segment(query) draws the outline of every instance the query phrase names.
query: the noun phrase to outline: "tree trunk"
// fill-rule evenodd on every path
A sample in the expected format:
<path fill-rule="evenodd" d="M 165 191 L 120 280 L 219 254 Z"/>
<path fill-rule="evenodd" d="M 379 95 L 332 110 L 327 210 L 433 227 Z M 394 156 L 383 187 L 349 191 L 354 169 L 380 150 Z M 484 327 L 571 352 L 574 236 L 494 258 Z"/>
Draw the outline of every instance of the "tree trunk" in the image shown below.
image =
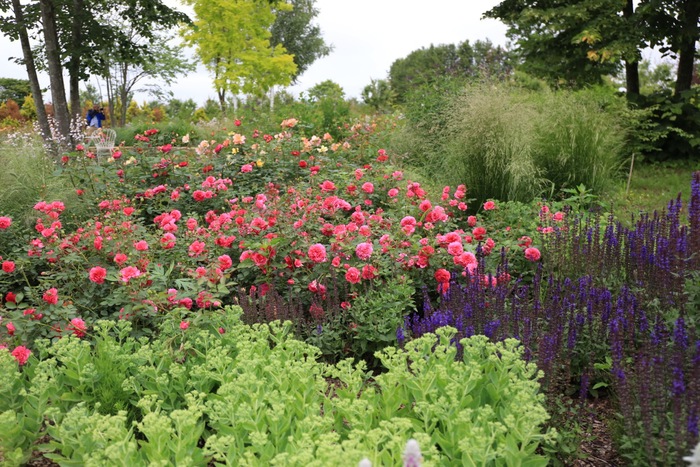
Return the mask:
<path fill-rule="evenodd" d="M 47 141 L 51 139 L 51 132 L 45 107 L 44 105 L 43 96 L 39 82 L 33 55 L 26 27 L 25 19 L 20 0 L 12 0 L 13 10 L 18 29 L 25 65 L 30 83 L 31 90 L 36 109 L 38 124 L 44 140 Z"/>
<path fill-rule="evenodd" d="M 70 112 L 71 118 L 81 118 L 82 112 L 80 100 L 80 87 L 79 89 L 80 79 L 81 56 L 83 37 L 82 30 L 83 28 L 82 13 L 85 7 L 84 0 L 73 0 L 73 10 L 75 13 L 72 19 L 71 32 L 71 49 L 73 52 L 67 66 L 69 78 Z"/>
<path fill-rule="evenodd" d="M 121 113 L 120 111 L 120 127 L 125 127 L 128 108 L 130 104 L 129 91 L 127 87 L 128 67 L 125 62 L 118 65 L 121 67 L 122 81 L 120 87 Z"/>
<path fill-rule="evenodd" d="M 700 30 L 698 27 L 698 22 L 700 18 L 700 2 L 697 0 L 684 0 L 680 14 L 680 19 L 682 23 L 678 46 L 679 58 L 674 95 L 677 95 L 691 88 L 693 77 L 696 47 L 696 43 L 700 38 Z"/>
<path fill-rule="evenodd" d="M 56 12 L 53 0 L 40 0 L 40 5 L 45 44 L 45 51 L 47 59 L 54 115 L 59 133 L 59 146 L 67 146 L 71 143 L 70 136 L 70 117 L 67 104 L 63 79 L 60 51 L 56 26 Z"/>
<path fill-rule="evenodd" d="M 640 83 L 638 66 L 638 62 L 625 61 L 626 83 L 626 94 L 628 99 L 634 96 L 635 97 L 640 94 Z"/>
<path fill-rule="evenodd" d="M 626 88 L 626 95 L 628 99 L 638 97 L 640 93 L 640 85 L 638 65 L 638 60 L 636 56 L 635 58 L 625 60 Z M 634 7 L 633 0 L 627 0 L 624 8 L 623 9 L 623 16 L 628 23 L 631 22 L 634 14 Z"/>
<path fill-rule="evenodd" d="M 108 106 L 110 122 L 115 122 L 115 104 L 114 87 L 112 82 L 111 73 L 109 70 L 110 67 L 108 65 L 108 71 L 105 78 L 107 96 L 108 102 Z"/>

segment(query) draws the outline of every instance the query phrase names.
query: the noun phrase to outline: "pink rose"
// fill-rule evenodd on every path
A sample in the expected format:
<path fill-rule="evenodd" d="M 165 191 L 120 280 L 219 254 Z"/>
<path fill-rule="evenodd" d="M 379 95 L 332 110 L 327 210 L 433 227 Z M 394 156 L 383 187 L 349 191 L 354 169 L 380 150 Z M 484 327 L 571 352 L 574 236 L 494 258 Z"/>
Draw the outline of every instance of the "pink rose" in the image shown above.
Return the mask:
<path fill-rule="evenodd" d="M 128 283 L 131 279 L 139 276 L 142 274 L 139 269 L 133 266 L 129 266 L 120 270 L 120 274 L 122 282 Z"/>
<path fill-rule="evenodd" d="M 359 270 L 358 269 L 354 267 L 350 267 L 346 272 L 345 276 L 346 280 L 352 284 L 356 284 L 360 282 L 361 278 L 361 274 Z"/>
<path fill-rule="evenodd" d="M 73 318 L 70 325 L 67 329 L 72 329 L 74 335 L 80 338 L 84 337 L 86 329 L 85 322 L 80 318 Z"/>
<path fill-rule="evenodd" d="M 7 260 L 2 263 L 2 270 L 6 273 L 12 273 L 15 269 L 15 263 L 12 261 Z"/>
<path fill-rule="evenodd" d="M 54 305 L 58 303 L 58 292 L 56 288 L 50 288 L 50 289 L 46 291 L 43 295 L 43 299 L 46 303 Z"/>
<path fill-rule="evenodd" d="M 325 262 L 327 258 L 326 253 L 325 247 L 321 244 L 315 244 L 310 246 L 308 252 L 308 256 L 313 262 L 318 263 Z"/>
<path fill-rule="evenodd" d="M 527 259 L 534 262 L 539 260 L 541 256 L 540 252 L 537 248 L 533 247 L 529 247 L 525 249 L 525 255 L 526 259 Z"/>
<path fill-rule="evenodd" d="M 89 280 L 97 284 L 101 284 L 105 282 L 107 272 L 105 268 L 97 266 L 90 269 L 89 274 Z"/>
<path fill-rule="evenodd" d="M 373 244 L 368 242 L 364 242 L 357 245 L 356 250 L 356 254 L 359 259 L 364 260 L 368 260 L 371 256 L 373 252 Z"/>
<path fill-rule="evenodd" d="M 11 353 L 14 358 L 18 361 L 19 365 L 24 365 L 28 359 L 31 354 L 30 350 L 23 346 L 17 346 Z"/>

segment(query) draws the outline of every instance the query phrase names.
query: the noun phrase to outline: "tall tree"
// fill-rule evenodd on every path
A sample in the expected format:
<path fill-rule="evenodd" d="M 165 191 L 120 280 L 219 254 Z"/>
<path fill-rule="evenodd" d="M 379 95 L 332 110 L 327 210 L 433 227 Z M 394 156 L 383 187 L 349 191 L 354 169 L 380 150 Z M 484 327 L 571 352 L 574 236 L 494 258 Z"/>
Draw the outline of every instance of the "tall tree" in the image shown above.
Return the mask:
<path fill-rule="evenodd" d="M 60 46 L 58 39 L 58 33 L 56 25 L 56 8 L 53 0 L 40 0 L 40 7 L 43 30 L 44 43 L 46 54 L 54 112 L 54 116 L 60 136 L 59 141 L 60 145 L 67 145 L 70 141 L 70 116 L 66 99 L 61 62 Z"/>
<path fill-rule="evenodd" d="M 51 129 L 49 125 L 47 114 L 43 104 L 43 94 L 39 83 L 37 70 L 32 51 L 29 39 L 29 24 L 26 18 L 25 12 L 19 0 L 12 0 L 10 5 L 6 0 L 0 0 L 0 10 L 4 13 L 12 12 L 12 16 L 3 18 L 0 22 L 0 32 L 14 40 L 19 39 L 24 57 L 20 60 L 25 66 L 31 89 L 32 96 L 36 107 L 37 119 L 43 138 L 47 141 L 51 136 Z"/>
<path fill-rule="evenodd" d="M 154 25 L 170 27 L 190 19 L 186 15 L 167 6 L 160 0 L 95 0 L 88 2 L 84 0 L 35 0 L 21 5 L 19 0 L 11 0 L 13 7 L 10 22 L 3 22 L 0 30 L 9 37 L 22 39 L 19 33 L 22 24 L 25 31 L 41 30 L 42 34 L 34 37 L 44 42 L 39 49 L 23 48 L 23 61 L 27 67 L 41 68 L 48 71 L 56 119 L 63 138 L 68 140 L 70 124 L 70 113 L 75 115 L 80 109 L 79 83 L 93 73 L 105 71 L 105 57 L 118 46 L 121 50 L 128 50 L 132 61 L 146 63 L 155 59 L 148 45 L 130 43 L 120 24 L 109 27 L 104 19 L 115 12 L 125 21 L 137 18 L 136 25 L 142 37 L 153 37 Z M 71 102 L 69 113 L 63 80 L 63 71 L 68 70 Z M 0 9 L 4 12 L 9 10 L 8 0 L 0 0 Z M 44 101 L 33 90 L 34 101 L 39 103 Z M 28 69 L 28 74 L 34 88 L 33 77 Z M 22 14 L 23 22 L 17 21 Z M 38 60 L 45 59 L 45 64 Z"/>
<path fill-rule="evenodd" d="M 695 62 L 697 55 L 697 44 L 700 39 L 700 0 L 646 0 L 639 3 L 638 10 L 643 12 L 647 36 L 652 46 L 659 46 L 663 53 L 678 59 L 678 63 L 674 91 L 676 95 L 691 88 L 693 81 Z"/>
<path fill-rule="evenodd" d="M 226 95 L 230 92 L 234 97 L 240 93 L 262 95 L 275 85 L 289 85 L 297 70 L 292 56 L 288 54 L 282 45 L 272 46 L 270 42 L 271 33 L 270 29 L 275 19 L 275 15 L 269 2 L 258 0 L 185 0 L 193 6 L 196 17 L 192 26 L 183 30 L 183 36 L 187 44 L 195 47 L 196 54 L 214 76 L 214 86 L 217 92 L 222 112 L 226 112 Z M 291 6 L 283 2 L 273 2 L 277 10 L 289 9 Z"/>
<path fill-rule="evenodd" d="M 289 54 L 293 55 L 297 68 L 291 82 L 296 82 L 297 78 L 304 73 L 313 62 L 320 58 L 328 55 L 332 50 L 332 46 L 326 44 L 319 26 L 312 22 L 319 12 L 315 7 L 315 0 L 290 0 L 286 3 L 293 9 L 273 7 L 273 12 L 277 15 L 271 27 L 271 33 L 270 42 L 273 47 L 280 45 L 284 47 Z"/>
<path fill-rule="evenodd" d="M 523 69 L 537 76 L 578 86 L 601 81 L 602 76 L 615 73 L 623 61 L 625 65 L 627 93 L 631 99 L 640 92 L 638 65 L 641 58 L 640 50 L 648 46 L 661 46 L 663 53 L 679 57 L 675 89 L 676 94 L 691 88 L 697 43 L 700 38 L 700 0 L 593 0 L 505 0 L 486 13 L 486 17 L 501 19 L 508 27 L 508 35 L 517 45 L 517 50 L 523 61 Z"/>
<path fill-rule="evenodd" d="M 620 29 L 623 23 L 622 8 L 627 6 L 627 0 L 548 0 L 543 2 L 535 0 L 505 0 L 484 15 L 504 21 L 508 28 L 507 35 L 517 46 L 516 50 L 522 63 L 521 68 L 528 73 L 547 80 L 552 84 L 576 87 L 602 82 L 602 76 L 616 73 L 620 66 L 618 46 L 610 35 L 614 31 Z M 632 37 L 633 49 L 637 50 L 637 39 Z"/>

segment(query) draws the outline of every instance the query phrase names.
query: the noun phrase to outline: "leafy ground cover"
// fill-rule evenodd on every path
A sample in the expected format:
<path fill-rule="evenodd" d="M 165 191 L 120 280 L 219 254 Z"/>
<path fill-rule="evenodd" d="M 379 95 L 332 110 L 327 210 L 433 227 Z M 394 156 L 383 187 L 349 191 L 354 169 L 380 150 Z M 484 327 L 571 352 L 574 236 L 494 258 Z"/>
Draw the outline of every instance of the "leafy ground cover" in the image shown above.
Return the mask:
<path fill-rule="evenodd" d="M 22 463 L 44 432 L 51 438 L 41 449 L 62 462 L 165 461 L 200 465 L 204 462 L 299 465 L 327 460 L 331 447 L 353 466 L 364 456 L 382 464 L 396 459 L 409 437 L 420 441 L 427 464 L 467 463 L 568 462 L 585 454 L 576 447 L 586 432 L 570 415 L 601 399 L 615 416 L 603 418 L 621 459 L 637 465 L 679 463 L 698 441 L 700 337 L 697 330 L 699 301 L 700 173 L 687 177 L 688 197 L 668 204 L 665 211 L 638 218 L 633 224 L 582 209 L 590 201 L 584 188 L 554 201 L 472 203 L 467 186 L 434 187 L 403 172 L 400 157 L 375 144 L 392 125 L 368 120 L 341 128 L 343 137 L 305 135 L 296 119 L 286 119 L 273 134 L 239 123 L 204 140 L 151 128 L 99 159 L 81 144 L 51 164 L 61 185 L 54 190 L 37 189 L 31 202 L 0 213 L 2 325 L 3 360 L 12 376 L 2 417 L 8 429 L 0 440 L 7 462 Z M 266 344 L 240 360 L 220 360 L 251 332 L 280 327 L 280 319 L 299 350 L 268 367 L 256 362 L 279 346 L 274 333 L 258 339 Z M 285 405 L 264 391 L 298 365 L 321 380 L 298 383 L 314 393 Z M 291 424 L 291 418 L 312 421 L 322 408 L 323 423 L 332 423 L 333 438 L 314 438 L 312 426 Z M 466 387 L 463 363 L 477 355 L 484 374 Z M 259 381 L 257 396 L 242 401 L 233 381 Z M 228 397 L 237 397 L 237 411 L 225 422 L 215 406 Z M 247 413 L 256 424 L 239 429 L 232 420 Z M 524 421 L 515 408 L 522 403 L 537 420 Z M 438 362 L 422 380 L 423 362 Z M 286 405 L 307 415 L 279 413 Z M 115 441 L 108 448 L 97 441 L 107 435 Z M 297 429 L 309 436 L 286 442 Z M 71 197 L 52 198 L 62 187 Z M 151 374 L 132 368 L 153 365 Z M 344 395 L 354 404 L 340 409 Z M 107 374 L 125 376 L 115 382 Z"/>

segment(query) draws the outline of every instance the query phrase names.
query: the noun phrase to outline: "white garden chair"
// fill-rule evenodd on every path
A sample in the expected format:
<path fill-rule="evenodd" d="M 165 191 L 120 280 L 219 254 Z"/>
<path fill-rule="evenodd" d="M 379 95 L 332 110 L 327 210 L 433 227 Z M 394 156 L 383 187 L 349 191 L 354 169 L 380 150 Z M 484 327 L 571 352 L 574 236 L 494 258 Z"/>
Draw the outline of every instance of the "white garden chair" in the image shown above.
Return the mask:
<path fill-rule="evenodd" d="M 108 155 L 110 155 L 115 145 L 116 135 L 116 131 L 112 129 L 101 129 L 96 132 L 92 134 L 89 138 L 95 147 L 95 152 L 97 157 L 99 157 L 101 153 Z"/>

